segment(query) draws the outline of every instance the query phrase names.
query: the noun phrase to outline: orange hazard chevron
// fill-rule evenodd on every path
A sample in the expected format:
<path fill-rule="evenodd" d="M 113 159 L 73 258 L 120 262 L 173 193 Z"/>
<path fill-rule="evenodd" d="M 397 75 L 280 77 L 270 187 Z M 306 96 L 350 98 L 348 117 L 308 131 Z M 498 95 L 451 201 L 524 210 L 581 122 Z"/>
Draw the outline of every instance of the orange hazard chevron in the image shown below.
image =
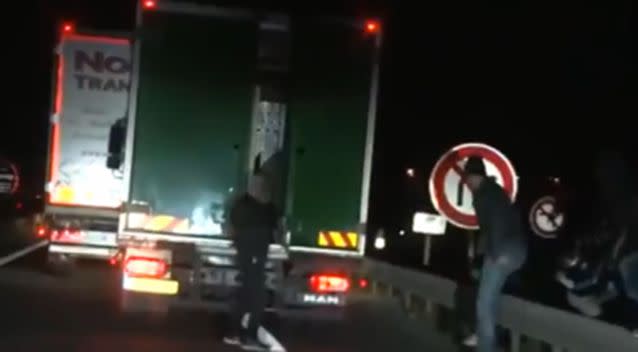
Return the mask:
<path fill-rule="evenodd" d="M 146 231 L 161 232 L 184 233 L 188 233 L 190 227 L 188 219 L 182 219 L 168 215 L 151 215 L 139 213 L 129 213 L 128 220 L 128 227 L 134 229 L 141 229 Z"/>
<path fill-rule="evenodd" d="M 359 237 L 357 233 L 353 232 L 327 231 L 320 231 L 318 239 L 318 245 L 321 247 L 335 248 L 352 249 L 357 249 L 358 245 L 358 239 Z"/>

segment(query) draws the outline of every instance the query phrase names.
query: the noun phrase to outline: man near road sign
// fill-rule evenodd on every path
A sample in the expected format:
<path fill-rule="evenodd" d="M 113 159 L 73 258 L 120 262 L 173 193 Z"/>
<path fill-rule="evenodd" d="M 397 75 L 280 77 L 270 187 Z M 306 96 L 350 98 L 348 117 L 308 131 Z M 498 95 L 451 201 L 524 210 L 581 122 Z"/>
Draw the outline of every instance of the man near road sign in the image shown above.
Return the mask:
<path fill-rule="evenodd" d="M 473 193 L 473 204 L 478 220 L 480 232 L 484 239 L 484 261 L 481 273 L 477 303 L 477 322 L 478 352 L 494 352 L 496 348 L 496 321 L 500 294 L 509 276 L 521 267 L 527 257 L 527 241 L 521 217 L 507 193 L 491 178 L 487 177 L 485 165 L 481 157 L 470 156 L 464 167 L 464 181 Z"/>
<path fill-rule="evenodd" d="M 634 182 L 635 178 L 632 174 L 626 160 L 619 153 L 607 150 L 598 155 L 595 173 L 599 191 L 599 204 L 603 219 L 607 221 L 610 232 L 613 238 L 612 252 L 608 256 L 612 258 L 613 263 L 609 265 L 614 269 L 618 266 L 623 285 L 623 288 L 628 300 L 625 312 L 627 316 L 625 324 L 634 331 L 634 335 L 638 336 L 638 197 Z"/>
<path fill-rule="evenodd" d="M 265 176 L 257 174 L 251 177 L 247 193 L 236 200 L 230 211 L 230 229 L 237 251 L 237 257 L 241 278 L 241 284 L 236 298 L 236 305 L 233 310 L 231 332 L 224 339 L 225 343 L 233 345 L 241 345 L 242 349 L 249 351 L 267 351 L 271 348 L 259 340 L 257 333 L 260 325 L 266 298 L 265 275 L 265 268 L 269 244 L 274 242 L 274 235 L 278 222 L 278 214 L 275 207 L 270 200 L 270 191 Z"/>

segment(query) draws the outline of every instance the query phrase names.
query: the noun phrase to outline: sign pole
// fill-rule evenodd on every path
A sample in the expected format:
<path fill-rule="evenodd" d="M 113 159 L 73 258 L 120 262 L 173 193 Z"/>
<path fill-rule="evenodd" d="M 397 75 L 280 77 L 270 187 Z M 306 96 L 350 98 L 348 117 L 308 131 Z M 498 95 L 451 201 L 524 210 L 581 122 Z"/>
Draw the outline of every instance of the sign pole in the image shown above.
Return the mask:
<path fill-rule="evenodd" d="M 433 237 L 445 235 L 447 224 L 445 218 L 437 214 L 431 214 L 423 212 L 416 212 L 414 215 L 412 225 L 412 230 L 414 233 L 423 234 L 424 236 L 423 255 L 422 262 L 424 266 L 429 266 L 431 261 L 431 252 Z"/>
<path fill-rule="evenodd" d="M 424 246 L 423 265 L 425 266 L 430 266 L 431 252 L 432 236 L 427 235 L 423 237 L 425 237 Z"/>
<path fill-rule="evenodd" d="M 469 230 L 467 231 L 468 241 L 468 250 L 467 255 L 470 262 L 470 263 L 475 259 L 476 255 L 476 237 L 473 231 Z"/>

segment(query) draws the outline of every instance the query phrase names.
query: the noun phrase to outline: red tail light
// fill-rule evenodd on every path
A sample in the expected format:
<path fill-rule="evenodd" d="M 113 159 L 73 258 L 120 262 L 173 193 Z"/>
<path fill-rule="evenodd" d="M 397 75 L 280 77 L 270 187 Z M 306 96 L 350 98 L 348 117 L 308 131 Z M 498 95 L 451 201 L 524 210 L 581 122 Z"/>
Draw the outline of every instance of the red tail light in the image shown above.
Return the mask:
<path fill-rule="evenodd" d="M 155 8 L 157 4 L 155 0 L 143 0 L 142 3 L 144 9 L 153 9 Z"/>
<path fill-rule="evenodd" d="M 360 278 L 359 283 L 360 288 L 364 289 L 368 287 L 368 281 L 365 279 L 361 279 Z"/>
<path fill-rule="evenodd" d="M 166 275 L 168 264 L 163 260 L 155 258 L 135 257 L 129 257 L 126 261 L 124 266 L 124 270 L 127 275 L 132 276 L 143 277 L 160 278 Z"/>
<path fill-rule="evenodd" d="M 42 238 L 46 236 L 47 234 L 47 230 L 45 226 L 44 226 L 41 225 L 36 228 L 36 235 L 38 238 Z"/>
<path fill-rule="evenodd" d="M 62 25 L 62 31 L 65 33 L 72 33 L 74 29 L 74 25 L 72 23 L 68 22 Z"/>
<path fill-rule="evenodd" d="M 83 235 L 82 231 L 78 229 L 67 228 L 65 229 L 53 230 L 51 233 L 51 240 L 55 241 L 64 242 L 71 242 L 69 243 L 81 242 L 83 239 Z"/>
<path fill-rule="evenodd" d="M 350 288 L 350 282 L 348 278 L 344 276 L 334 275 L 314 275 L 310 277 L 310 286 L 313 291 L 319 293 L 334 293 L 347 292 Z"/>
<path fill-rule="evenodd" d="M 365 29 L 367 33 L 374 34 L 378 33 L 380 29 L 380 23 L 374 20 L 369 20 L 365 22 Z"/>
<path fill-rule="evenodd" d="M 118 265 L 122 260 L 122 252 L 119 251 L 109 259 L 109 263 L 114 266 Z"/>

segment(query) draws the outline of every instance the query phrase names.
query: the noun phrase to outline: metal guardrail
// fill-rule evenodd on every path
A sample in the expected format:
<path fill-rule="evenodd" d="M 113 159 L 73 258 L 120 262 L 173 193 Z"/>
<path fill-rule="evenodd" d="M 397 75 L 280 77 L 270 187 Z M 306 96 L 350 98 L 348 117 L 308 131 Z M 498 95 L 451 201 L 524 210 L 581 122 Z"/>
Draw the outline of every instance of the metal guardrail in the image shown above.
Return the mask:
<path fill-rule="evenodd" d="M 510 331 L 511 337 L 511 352 L 521 352 L 521 336 L 549 344 L 554 352 L 564 351 L 575 352 L 638 352 L 638 339 L 634 337 L 625 329 L 604 322 L 507 295 L 503 296 L 499 324 Z M 457 284 L 450 280 L 419 271 L 398 267 L 366 258 L 363 264 L 363 271 L 369 280 L 372 294 L 399 296 L 408 307 L 416 299 L 425 303 L 425 312 L 432 312 L 434 306 L 442 306 L 449 309 L 454 309 Z"/>

